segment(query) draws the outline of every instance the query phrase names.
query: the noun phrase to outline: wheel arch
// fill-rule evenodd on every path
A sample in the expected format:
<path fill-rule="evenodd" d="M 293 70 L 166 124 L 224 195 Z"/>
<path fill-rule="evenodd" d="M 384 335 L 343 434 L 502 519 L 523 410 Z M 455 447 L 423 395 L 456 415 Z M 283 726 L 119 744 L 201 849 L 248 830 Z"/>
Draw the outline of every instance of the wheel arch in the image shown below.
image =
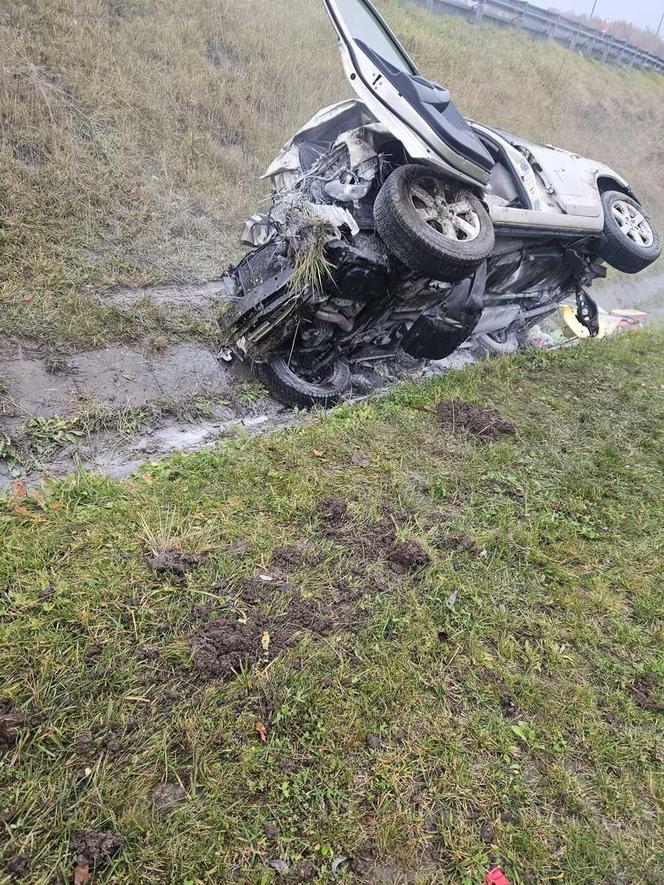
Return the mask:
<path fill-rule="evenodd" d="M 635 193 L 625 180 L 617 176 L 606 173 L 598 174 L 596 181 L 600 196 L 609 191 L 616 191 L 624 194 L 630 197 L 640 204 L 640 201 Z"/>

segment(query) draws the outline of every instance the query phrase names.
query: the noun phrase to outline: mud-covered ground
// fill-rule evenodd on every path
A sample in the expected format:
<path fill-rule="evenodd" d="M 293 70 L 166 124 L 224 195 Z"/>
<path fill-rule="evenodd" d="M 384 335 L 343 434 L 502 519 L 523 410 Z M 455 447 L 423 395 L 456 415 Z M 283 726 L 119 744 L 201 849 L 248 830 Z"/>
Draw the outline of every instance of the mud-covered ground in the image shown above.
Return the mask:
<path fill-rule="evenodd" d="M 117 478 L 128 475 L 145 462 L 157 460 L 173 452 L 195 450 L 236 434 L 256 434 L 306 420 L 306 415 L 296 413 L 275 401 L 252 377 L 249 367 L 237 361 L 229 364 L 219 360 L 214 349 L 206 342 L 165 343 L 151 339 L 68 354 L 65 346 L 40 347 L 14 339 L 0 342 L 0 440 L 6 440 L 0 455 L 0 488 L 18 479 L 32 484 L 45 477 L 66 475 L 76 469 L 89 469 Z M 172 305 L 213 318 L 219 307 L 219 285 L 211 283 L 198 287 L 169 286 L 151 290 L 118 290 L 107 297 L 126 309 L 149 296 L 158 305 Z M 439 364 L 408 363 L 382 365 L 375 371 L 355 375 L 351 398 L 358 399 L 406 378 L 421 377 L 471 362 L 471 353 L 461 353 Z"/>
<path fill-rule="evenodd" d="M 196 450 L 238 433 L 256 434 L 307 420 L 273 400 L 252 378 L 249 369 L 240 363 L 221 363 L 209 342 L 174 342 L 152 336 L 144 340 L 74 353 L 55 341 L 47 348 L 11 338 L 0 342 L 0 487 L 6 487 L 17 479 L 32 484 L 44 477 L 62 476 L 82 467 L 118 478 L 132 473 L 144 462 L 157 460 L 173 452 Z M 215 281 L 197 286 L 165 286 L 154 289 L 116 290 L 103 297 L 127 312 L 147 299 L 158 308 L 177 308 L 209 323 L 219 310 L 220 285 Z M 350 397 L 357 399 L 407 379 L 423 378 L 471 363 L 478 356 L 471 345 L 439 363 L 386 363 L 371 372 L 356 375 Z M 598 301 L 607 308 L 641 305 L 655 317 L 663 308 L 664 278 L 654 275 L 609 283 L 597 291 Z"/>

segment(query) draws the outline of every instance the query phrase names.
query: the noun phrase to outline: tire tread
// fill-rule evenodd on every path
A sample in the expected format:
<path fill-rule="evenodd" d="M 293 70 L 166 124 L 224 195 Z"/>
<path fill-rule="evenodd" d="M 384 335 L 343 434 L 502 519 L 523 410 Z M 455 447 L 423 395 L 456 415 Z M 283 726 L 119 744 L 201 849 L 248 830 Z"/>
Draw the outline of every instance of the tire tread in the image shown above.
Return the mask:
<path fill-rule="evenodd" d="M 259 379 L 277 399 L 285 405 L 308 409 L 319 405 L 327 408 L 337 404 L 350 384 L 351 378 L 350 369 L 345 360 L 337 360 L 329 385 L 319 385 L 308 382 L 295 374 L 288 366 L 284 358 L 279 355 L 268 362 L 257 364 L 256 371 Z"/>
<path fill-rule="evenodd" d="M 604 239 L 600 256 L 610 265 L 621 272 L 629 274 L 636 274 L 642 271 L 655 262 L 661 253 L 661 238 L 658 232 L 653 228 L 655 239 L 653 246 L 647 249 L 631 242 L 619 229 L 613 217 L 611 207 L 617 198 L 636 206 L 646 217 L 652 228 L 652 222 L 643 208 L 633 199 L 619 191 L 607 191 L 601 196 L 605 214 Z"/>
<path fill-rule="evenodd" d="M 455 282 L 468 276 L 492 253 L 495 245 L 495 234 L 490 217 L 479 199 L 469 191 L 462 196 L 470 200 L 481 221 L 482 230 L 478 239 L 468 243 L 447 241 L 423 223 L 414 225 L 412 215 L 408 208 L 406 190 L 412 178 L 423 174 L 423 167 L 416 165 L 398 167 L 386 180 L 374 203 L 374 218 L 377 230 L 389 250 L 410 268 L 424 276 L 444 281 Z M 427 169 L 427 175 L 433 174 Z"/>

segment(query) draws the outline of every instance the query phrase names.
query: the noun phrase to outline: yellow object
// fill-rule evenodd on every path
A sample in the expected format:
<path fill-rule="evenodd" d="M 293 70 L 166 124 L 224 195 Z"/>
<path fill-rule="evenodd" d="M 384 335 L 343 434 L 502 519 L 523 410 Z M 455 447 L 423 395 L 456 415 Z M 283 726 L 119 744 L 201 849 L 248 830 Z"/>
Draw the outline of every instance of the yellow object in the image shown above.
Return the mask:
<path fill-rule="evenodd" d="M 569 338 L 585 339 L 589 337 L 589 331 L 576 319 L 576 312 L 575 308 L 567 304 L 562 304 L 560 308 L 561 324 L 564 335 Z M 624 315 L 609 314 L 604 311 L 600 310 L 599 315 L 599 333 L 597 337 L 602 338 L 615 334 L 619 329 L 624 319 Z"/>

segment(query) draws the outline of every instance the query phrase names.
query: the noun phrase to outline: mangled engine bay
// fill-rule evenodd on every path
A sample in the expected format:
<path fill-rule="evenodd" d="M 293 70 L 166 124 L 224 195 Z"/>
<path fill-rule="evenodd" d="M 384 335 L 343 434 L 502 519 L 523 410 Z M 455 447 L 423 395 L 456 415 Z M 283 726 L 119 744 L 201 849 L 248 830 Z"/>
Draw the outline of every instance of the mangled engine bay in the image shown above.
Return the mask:
<path fill-rule="evenodd" d="M 224 279 L 224 290 L 231 303 L 220 321 L 224 334 L 224 357 L 252 361 L 260 378 L 284 403 L 305 407 L 336 402 L 350 385 L 351 365 L 367 365 L 405 353 L 416 359 L 440 360 L 452 353 L 477 330 L 499 342 L 507 330 L 520 332 L 555 309 L 560 301 L 603 272 L 592 240 L 582 238 L 573 247 L 554 238 L 497 237 L 488 258 L 461 272 L 453 267 L 443 280 L 427 278 L 396 256 L 377 233 L 374 212 L 377 195 L 393 171 L 410 163 L 402 144 L 355 99 L 321 110 L 283 149 L 266 173 L 274 188 L 268 213 L 254 215 L 247 221 L 242 240 L 253 249 Z M 448 195 L 448 203 L 456 202 L 460 217 L 445 221 L 466 228 L 476 214 L 466 195 Z M 501 200 L 488 189 L 483 201 Z"/>

